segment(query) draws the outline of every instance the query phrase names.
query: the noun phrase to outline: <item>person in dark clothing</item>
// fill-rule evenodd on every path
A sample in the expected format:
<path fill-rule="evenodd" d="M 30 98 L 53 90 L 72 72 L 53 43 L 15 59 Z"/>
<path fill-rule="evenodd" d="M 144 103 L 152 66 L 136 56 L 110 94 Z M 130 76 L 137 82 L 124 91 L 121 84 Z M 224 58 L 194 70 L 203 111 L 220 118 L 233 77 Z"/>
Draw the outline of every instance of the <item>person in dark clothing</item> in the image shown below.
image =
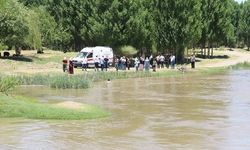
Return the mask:
<path fill-rule="evenodd" d="M 68 69 L 67 64 L 68 66 L 68 61 L 66 57 L 65 56 L 62 62 L 63 62 L 63 72 L 66 72 Z"/>
<path fill-rule="evenodd" d="M 107 72 L 108 64 L 109 58 L 108 60 L 107 55 L 104 59 L 104 67 Z"/>
<path fill-rule="evenodd" d="M 69 74 L 74 74 L 74 67 L 72 59 L 70 59 L 69 62 L 69 72 L 68 70 Z"/>
<path fill-rule="evenodd" d="M 193 70 L 195 67 L 195 55 L 194 54 L 190 57 L 191 67 Z"/>

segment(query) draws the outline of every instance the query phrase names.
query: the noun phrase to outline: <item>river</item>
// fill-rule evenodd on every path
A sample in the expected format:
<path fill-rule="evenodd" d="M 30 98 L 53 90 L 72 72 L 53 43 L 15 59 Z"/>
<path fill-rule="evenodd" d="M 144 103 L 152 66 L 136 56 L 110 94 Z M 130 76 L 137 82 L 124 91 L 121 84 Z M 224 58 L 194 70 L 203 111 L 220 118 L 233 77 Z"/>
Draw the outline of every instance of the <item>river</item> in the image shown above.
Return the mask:
<path fill-rule="evenodd" d="M 14 150 L 18 149 L 23 150 L 80 150 L 84 149 L 95 150 L 153 150 L 180 149 L 191 150 L 198 149 L 219 150 L 250 149 L 250 96 L 249 92 L 250 86 L 250 70 L 242 70 L 240 71 L 232 71 L 223 75 L 201 76 L 192 77 L 183 75 L 182 77 L 174 78 L 150 78 L 136 79 L 116 80 L 109 83 L 103 82 L 97 83 L 91 88 L 83 90 L 57 90 L 44 87 L 20 87 L 16 92 L 21 95 L 27 95 L 35 97 L 44 103 L 55 103 L 65 101 L 73 101 L 91 104 L 98 105 L 106 109 L 112 113 L 111 117 L 96 120 L 74 121 L 40 120 L 18 119 L 0 119 L 0 150 Z"/>

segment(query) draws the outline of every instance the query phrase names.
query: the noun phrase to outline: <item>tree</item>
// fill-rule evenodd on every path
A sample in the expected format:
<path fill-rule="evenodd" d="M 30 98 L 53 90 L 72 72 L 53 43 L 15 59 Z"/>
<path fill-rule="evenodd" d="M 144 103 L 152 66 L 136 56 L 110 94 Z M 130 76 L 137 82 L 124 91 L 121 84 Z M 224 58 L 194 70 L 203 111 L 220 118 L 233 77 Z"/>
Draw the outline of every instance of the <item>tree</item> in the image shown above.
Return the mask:
<path fill-rule="evenodd" d="M 36 48 L 41 46 L 41 41 L 40 32 L 37 23 L 38 22 L 36 14 L 32 11 L 27 9 L 26 7 L 14 0 L 8 0 L 10 1 L 5 1 L 1 3 L 0 16 L 0 38 L 2 43 L 6 45 L 10 48 L 14 47 L 13 46 L 17 48 L 22 47 Z"/>
<path fill-rule="evenodd" d="M 248 0 L 244 2 L 243 5 L 241 17 L 240 22 L 240 26 L 239 24 L 240 30 L 240 34 L 242 35 L 244 42 L 244 44 L 246 44 L 248 48 L 248 52 L 250 49 L 250 0 Z"/>
<path fill-rule="evenodd" d="M 213 55 L 213 44 L 215 43 L 218 45 L 226 42 L 232 40 L 234 36 L 234 32 L 232 23 L 231 18 L 232 6 L 229 0 L 202 0 L 201 11 L 202 9 L 202 35 L 200 41 L 200 45 L 201 43 L 203 50 L 204 48 L 204 53 L 206 56 L 206 52 L 205 48 L 207 44 L 208 47 L 208 56 Z M 210 55 L 210 52 L 210 51 L 212 47 L 212 51 Z"/>
<path fill-rule="evenodd" d="M 184 2 L 181 0 L 155 0 L 153 5 L 155 12 L 154 11 L 155 25 L 155 38 L 158 48 L 162 50 L 163 53 L 165 49 L 173 50 L 173 53 L 177 54 L 177 59 L 181 62 L 183 62 L 184 52 L 185 48 L 191 43 L 198 40 L 200 36 L 200 2 L 197 0 L 189 0 Z"/>
<path fill-rule="evenodd" d="M 231 3 L 233 7 L 232 12 L 231 19 L 234 30 L 234 37 L 230 42 L 229 40 L 229 44 L 228 42 L 229 46 L 231 46 L 236 47 L 234 46 L 241 44 L 239 43 L 240 41 L 240 34 L 239 25 L 241 12 L 241 8 L 239 3 L 233 0 L 231 0 L 230 3 Z"/>

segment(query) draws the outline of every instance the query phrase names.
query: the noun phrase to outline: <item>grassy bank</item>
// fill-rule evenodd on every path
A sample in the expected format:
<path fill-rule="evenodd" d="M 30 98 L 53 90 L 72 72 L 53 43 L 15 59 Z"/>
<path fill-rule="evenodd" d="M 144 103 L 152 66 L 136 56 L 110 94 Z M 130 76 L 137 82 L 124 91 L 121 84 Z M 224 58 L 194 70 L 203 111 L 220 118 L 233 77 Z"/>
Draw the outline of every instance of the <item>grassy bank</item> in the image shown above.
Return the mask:
<path fill-rule="evenodd" d="M 109 113 L 98 107 L 89 105 L 83 105 L 81 109 L 74 109 L 62 108 L 55 105 L 43 104 L 36 102 L 36 100 L 26 98 L 22 97 L 11 97 L 3 95 L 0 94 L 0 117 L 3 118 L 17 118 L 40 119 L 46 119 L 67 120 L 75 120 L 92 119 L 96 118 L 105 117 L 109 115 Z"/>
<path fill-rule="evenodd" d="M 250 62 L 246 62 L 242 63 L 239 63 L 235 65 L 229 67 L 229 68 L 234 69 L 250 69 Z"/>

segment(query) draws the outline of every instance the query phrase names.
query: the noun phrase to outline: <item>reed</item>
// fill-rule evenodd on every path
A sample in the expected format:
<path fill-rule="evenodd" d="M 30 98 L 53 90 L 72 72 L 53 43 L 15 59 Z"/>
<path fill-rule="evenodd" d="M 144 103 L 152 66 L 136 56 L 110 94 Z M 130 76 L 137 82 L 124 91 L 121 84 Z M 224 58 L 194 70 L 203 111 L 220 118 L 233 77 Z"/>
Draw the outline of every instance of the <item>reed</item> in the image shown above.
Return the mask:
<path fill-rule="evenodd" d="M 58 74 L 48 75 L 40 74 L 37 74 L 33 75 L 17 75 L 16 77 L 20 82 L 20 84 L 25 85 L 44 85 L 49 86 L 53 88 L 64 89 L 70 89 L 68 88 L 77 89 L 87 88 L 91 85 L 90 84 L 91 81 L 82 75 L 76 75 Z"/>
<path fill-rule="evenodd" d="M 0 92 L 5 94 L 8 95 L 8 91 L 9 91 L 19 84 L 19 82 L 15 77 L 11 76 L 0 76 Z"/>

